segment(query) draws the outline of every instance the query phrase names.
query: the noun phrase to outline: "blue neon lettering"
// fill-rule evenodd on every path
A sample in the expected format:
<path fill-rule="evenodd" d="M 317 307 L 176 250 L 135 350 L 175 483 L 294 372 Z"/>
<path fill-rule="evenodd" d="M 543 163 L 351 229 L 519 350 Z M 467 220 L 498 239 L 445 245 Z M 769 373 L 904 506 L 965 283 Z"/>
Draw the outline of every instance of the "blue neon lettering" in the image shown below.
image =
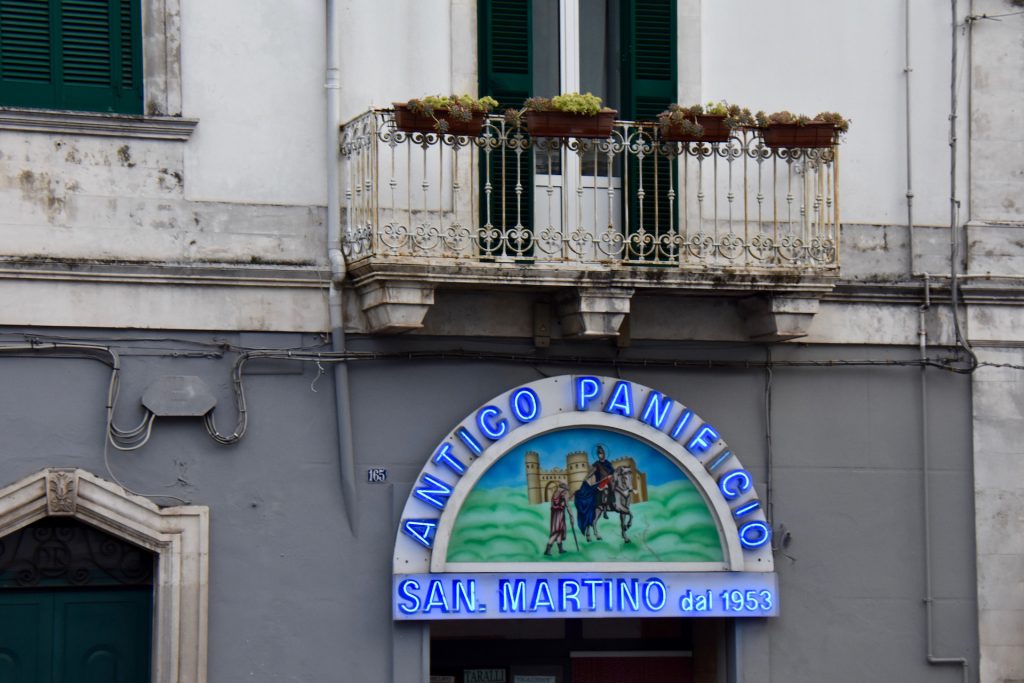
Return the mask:
<path fill-rule="evenodd" d="M 741 526 L 738 532 L 741 544 L 748 549 L 756 549 L 766 544 L 770 539 L 771 535 L 771 531 L 765 522 L 757 521 L 752 521 Z"/>
<path fill-rule="evenodd" d="M 699 429 L 686 446 L 687 450 L 694 455 L 698 455 L 707 451 L 720 437 L 717 431 L 709 424 L 705 424 Z"/>
<path fill-rule="evenodd" d="M 733 510 L 734 517 L 738 519 L 751 513 L 760 507 L 760 502 L 755 500 Z"/>
<path fill-rule="evenodd" d="M 438 509 L 443 509 L 448 499 L 452 492 L 452 488 L 442 481 L 426 473 L 421 477 L 421 483 L 427 484 L 427 487 L 418 488 L 414 490 L 414 495 L 421 500 Z"/>
<path fill-rule="evenodd" d="M 678 439 L 692 419 L 693 413 L 689 409 L 685 409 L 677 420 L 676 424 L 671 433 L 671 437 L 674 439 Z"/>
<path fill-rule="evenodd" d="M 427 598 L 423 611 L 428 612 L 435 607 L 440 609 L 441 613 L 448 613 L 450 610 L 442 584 L 440 580 L 435 579 L 430 581 Z"/>
<path fill-rule="evenodd" d="M 728 500 L 734 500 L 752 487 L 752 479 L 750 474 L 746 471 L 741 469 L 732 471 L 724 476 L 719 480 L 719 487 L 724 497 Z"/>
<path fill-rule="evenodd" d="M 596 600 L 596 587 L 606 585 L 603 579 L 584 579 L 580 582 L 588 588 L 588 596 L 587 609 L 590 611 L 595 611 L 597 607 Z"/>
<path fill-rule="evenodd" d="M 457 435 L 460 439 L 475 455 L 479 456 L 483 451 L 481 444 L 477 441 L 473 435 L 468 432 L 465 428 L 460 427 L 457 431 Z"/>
<path fill-rule="evenodd" d="M 491 406 L 487 406 L 478 411 L 476 420 L 481 432 L 491 440 L 496 441 L 508 433 L 508 423 L 506 419 L 493 420 L 497 417 L 501 415 L 501 411 L 497 407 Z"/>
<path fill-rule="evenodd" d="M 732 455 L 731 451 L 727 450 L 715 457 L 715 458 L 707 467 L 708 472 L 712 472 L 719 467 L 729 459 Z"/>
<path fill-rule="evenodd" d="M 476 612 L 476 583 L 475 579 L 468 579 L 465 583 L 462 581 L 454 581 L 454 611 L 458 613 L 464 604 L 466 612 Z M 466 586 L 468 582 L 468 593 Z"/>
<path fill-rule="evenodd" d="M 580 583 L 571 579 L 559 579 L 559 593 L 560 597 L 559 606 L 560 611 L 567 611 L 569 602 L 574 603 L 570 611 L 579 612 L 580 608 L 579 594 L 581 587 Z"/>
<path fill-rule="evenodd" d="M 398 588 L 399 597 L 408 602 L 397 605 L 401 612 L 405 614 L 414 614 L 420 609 L 421 603 L 419 597 L 411 591 L 420 589 L 419 583 L 411 578 L 400 582 Z"/>
<path fill-rule="evenodd" d="M 648 610 L 656 612 L 661 610 L 666 606 L 668 592 L 665 583 L 659 579 L 650 579 L 645 582 L 643 595 L 644 603 Z M 652 594 L 656 588 L 658 592 L 658 600 L 652 600 Z"/>
<path fill-rule="evenodd" d="M 641 420 L 661 431 L 673 404 L 673 399 L 664 396 L 658 392 L 652 391 L 649 395 L 642 413 Z"/>
<path fill-rule="evenodd" d="M 432 547 L 434 537 L 438 524 L 438 520 L 414 519 L 410 519 L 403 522 L 401 527 L 403 532 L 428 549 Z"/>
<path fill-rule="evenodd" d="M 523 612 L 526 608 L 525 581 L 521 579 L 510 580 L 502 578 L 499 582 L 499 612 Z"/>
<path fill-rule="evenodd" d="M 555 611 L 555 605 L 547 581 L 543 580 L 537 580 L 530 604 L 529 611 L 534 612 L 538 611 L 539 607 L 547 607 L 549 612 Z"/>
<path fill-rule="evenodd" d="M 576 394 L 575 401 L 576 409 L 580 411 L 587 410 L 590 402 L 600 394 L 601 388 L 601 383 L 596 377 L 588 376 L 577 377 L 574 383 Z"/>
<path fill-rule="evenodd" d="M 529 388 L 524 387 L 514 392 L 511 397 L 510 407 L 513 413 L 519 422 L 525 424 L 532 421 L 538 417 L 540 412 L 540 401 L 536 392 Z"/>
<path fill-rule="evenodd" d="M 618 579 L 618 601 L 620 609 L 625 609 L 628 603 L 632 611 L 639 611 L 640 607 L 640 588 L 638 580 L 634 578 L 629 580 L 623 579 Z"/>
<path fill-rule="evenodd" d="M 431 460 L 436 464 L 444 464 L 455 472 L 460 476 L 464 473 L 466 469 L 465 465 L 452 455 L 452 445 L 449 443 L 445 443 L 439 448 Z"/>
<path fill-rule="evenodd" d="M 633 406 L 632 387 L 631 383 L 624 381 L 619 381 L 616 384 L 611 397 L 604 410 L 608 413 L 616 413 L 629 418 L 633 418 Z"/>

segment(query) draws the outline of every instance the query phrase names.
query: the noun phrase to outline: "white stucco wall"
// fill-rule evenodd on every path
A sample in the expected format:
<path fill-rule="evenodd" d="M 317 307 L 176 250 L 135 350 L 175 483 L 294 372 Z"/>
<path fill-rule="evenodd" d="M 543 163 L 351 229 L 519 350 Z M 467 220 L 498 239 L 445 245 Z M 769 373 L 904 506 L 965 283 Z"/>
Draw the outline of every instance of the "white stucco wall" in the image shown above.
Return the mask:
<path fill-rule="evenodd" d="M 182 0 L 182 80 L 184 116 L 198 118 L 201 122 L 187 148 L 185 161 L 186 197 L 193 200 L 312 205 L 326 204 L 324 140 L 325 120 L 324 72 L 325 58 L 325 3 L 305 0 L 282 0 L 270 3 L 255 3 L 244 0 Z"/>
<path fill-rule="evenodd" d="M 470 69 L 475 73 L 475 48 L 467 40 L 475 31 L 475 3 L 464 0 L 379 0 L 375 2 L 350 0 L 340 2 L 343 24 L 341 42 L 342 78 L 342 119 L 346 120 L 370 108 L 388 106 L 392 103 L 426 95 L 475 89 L 475 80 L 460 76 Z M 458 60 L 452 55 L 455 50 L 462 52 Z M 453 36 L 453 26 L 459 27 Z"/>
<path fill-rule="evenodd" d="M 978 20 L 972 27 L 972 61 L 971 78 L 972 90 L 971 143 L 972 147 L 970 212 L 972 220 L 982 222 L 1024 224 L 1024 106 L 1021 96 L 1024 81 L 1024 15 L 1020 6 L 1011 5 L 1007 0 L 974 0 L 974 12 L 978 15 L 988 15 L 995 18 Z"/>
<path fill-rule="evenodd" d="M 813 115 L 822 110 L 839 111 L 852 120 L 851 131 L 841 149 L 843 218 L 845 223 L 906 223 L 905 27 L 904 2 L 895 0 L 866 0 L 856 3 L 828 3 L 809 0 L 781 0 L 761 4 L 746 0 L 703 0 L 702 9 L 701 91 L 704 99 L 722 99 L 769 112 L 783 109 Z M 949 4 L 930 0 L 910 0 L 911 30 L 913 177 L 915 224 L 943 225 L 949 222 L 949 161 L 948 130 L 951 40 Z M 962 140 L 966 140 L 966 81 L 961 79 Z M 966 166 L 961 162 L 961 187 L 966 180 Z M 961 55 L 966 43 L 961 37 Z"/>

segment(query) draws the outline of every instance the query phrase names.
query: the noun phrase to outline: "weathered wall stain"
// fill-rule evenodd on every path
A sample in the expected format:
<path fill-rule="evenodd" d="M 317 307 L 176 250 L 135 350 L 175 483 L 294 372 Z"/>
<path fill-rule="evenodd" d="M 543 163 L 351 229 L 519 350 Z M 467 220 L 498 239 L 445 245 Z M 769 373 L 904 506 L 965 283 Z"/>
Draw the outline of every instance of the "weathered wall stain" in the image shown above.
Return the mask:
<path fill-rule="evenodd" d="M 160 168 L 158 172 L 158 182 L 160 187 L 165 190 L 173 191 L 183 187 L 183 175 L 180 171 L 172 170 L 165 168 Z"/>
<path fill-rule="evenodd" d="M 124 167 L 132 168 L 136 165 L 131 156 L 129 145 L 125 144 L 118 148 L 117 155 L 120 162 Z"/>
<path fill-rule="evenodd" d="M 46 216 L 48 222 L 52 224 L 58 223 L 61 218 L 65 218 L 67 203 L 67 193 L 76 191 L 80 187 L 78 182 L 73 180 L 67 183 L 62 179 L 53 177 L 46 173 L 36 173 L 26 168 L 18 175 L 18 181 L 23 199 L 40 207 Z"/>

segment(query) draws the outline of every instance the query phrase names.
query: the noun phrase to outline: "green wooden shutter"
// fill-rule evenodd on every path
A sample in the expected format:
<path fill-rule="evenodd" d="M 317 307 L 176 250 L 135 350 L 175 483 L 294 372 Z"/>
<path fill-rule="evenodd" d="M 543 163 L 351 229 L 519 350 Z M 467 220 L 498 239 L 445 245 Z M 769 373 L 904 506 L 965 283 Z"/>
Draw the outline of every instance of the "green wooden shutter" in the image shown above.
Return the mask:
<path fill-rule="evenodd" d="M 141 60 L 141 0 L 14 0 L 0 0 L 0 105 L 38 107 L 139 114 L 143 111 Z"/>
<path fill-rule="evenodd" d="M 480 95 L 490 95 L 499 101 L 501 108 L 521 106 L 523 100 L 530 96 L 532 87 L 531 0 L 482 0 L 479 5 L 480 67 Z"/>
<path fill-rule="evenodd" d="M 623 79 L 623 119 L 651 122 L 677 98 L 676 0 L 625 0 L 623 7 L 622 65 Z M 657 155 L 644 160 L 642 168 L 635 158 L 630 160 L 628 192 L 630 200 L 629 222 L 631 234 L 642 228 L 656 237 L 668 234 L 676 229 L 679 217 L 673 214 L 671 221 L 669 191 L 679 185 L 674 177 L 671 158 Z M 641 170 L 645 195 L 642 203 L 637 200 Z M 629 258 L 641 258 L 641 254 L 633 253 Z"/>
<path fill-rule="evenodd" d="M 520 108 L 524 100 L 531 95 L 533 63 L 531 34 L 532 16 L 532 0 L 480 0 L 478 8 L 479 64 L 479 95 L 492 95 L 499 103 L 498 113 L 507 108 Z M 483 162 L 481 169 L 481 225 L 487 225 L 489 207 L 491 224 L 499 228 L 512 229 L 518 221 L 528 229 L 533 225 L 533 151 L 521 155 L 518 178 L 515 155 L 511 152 L 498 149 L 491 152 L 489 163 Z M 515 254 L 515 248 L 499 250 L 488 249 L 484 240 L 484 255 L 510 256 Z M 488 203 L 483 190 L 489 168 L 492 194 Z M 517 209 L 515 188 L 518 181 L 521 185 L 522 193 Z M 532 254 L 532 244 L 522 249 L 524 255 Z"/>
<path fill-rule="evenodd" d="M 0 104 L 11 106 L 52 106 L 55 94 L 52 55 L 51 8 L 45 0 L 0 0 L 0 94 Z"/>

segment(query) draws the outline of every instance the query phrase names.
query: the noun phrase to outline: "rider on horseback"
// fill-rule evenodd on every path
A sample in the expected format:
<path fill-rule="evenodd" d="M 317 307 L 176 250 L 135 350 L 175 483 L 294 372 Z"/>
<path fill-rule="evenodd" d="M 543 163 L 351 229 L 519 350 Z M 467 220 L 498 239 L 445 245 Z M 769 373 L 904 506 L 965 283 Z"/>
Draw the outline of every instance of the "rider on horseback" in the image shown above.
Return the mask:
<path fill-rule="evenodd" d="M 613 499 L 612 480 L 614 473 L 614 468 L 611 462 L 607 460 L 607 455 L 603 444 L 598 444 L 596 448 L 598 460 L 594 462 L 586 477 L 587 482 L 593 481 L 600 493 L 600 506 L 603 510 L 603 517 L 607 519 L 609 509 L 613 508 Z"/>

